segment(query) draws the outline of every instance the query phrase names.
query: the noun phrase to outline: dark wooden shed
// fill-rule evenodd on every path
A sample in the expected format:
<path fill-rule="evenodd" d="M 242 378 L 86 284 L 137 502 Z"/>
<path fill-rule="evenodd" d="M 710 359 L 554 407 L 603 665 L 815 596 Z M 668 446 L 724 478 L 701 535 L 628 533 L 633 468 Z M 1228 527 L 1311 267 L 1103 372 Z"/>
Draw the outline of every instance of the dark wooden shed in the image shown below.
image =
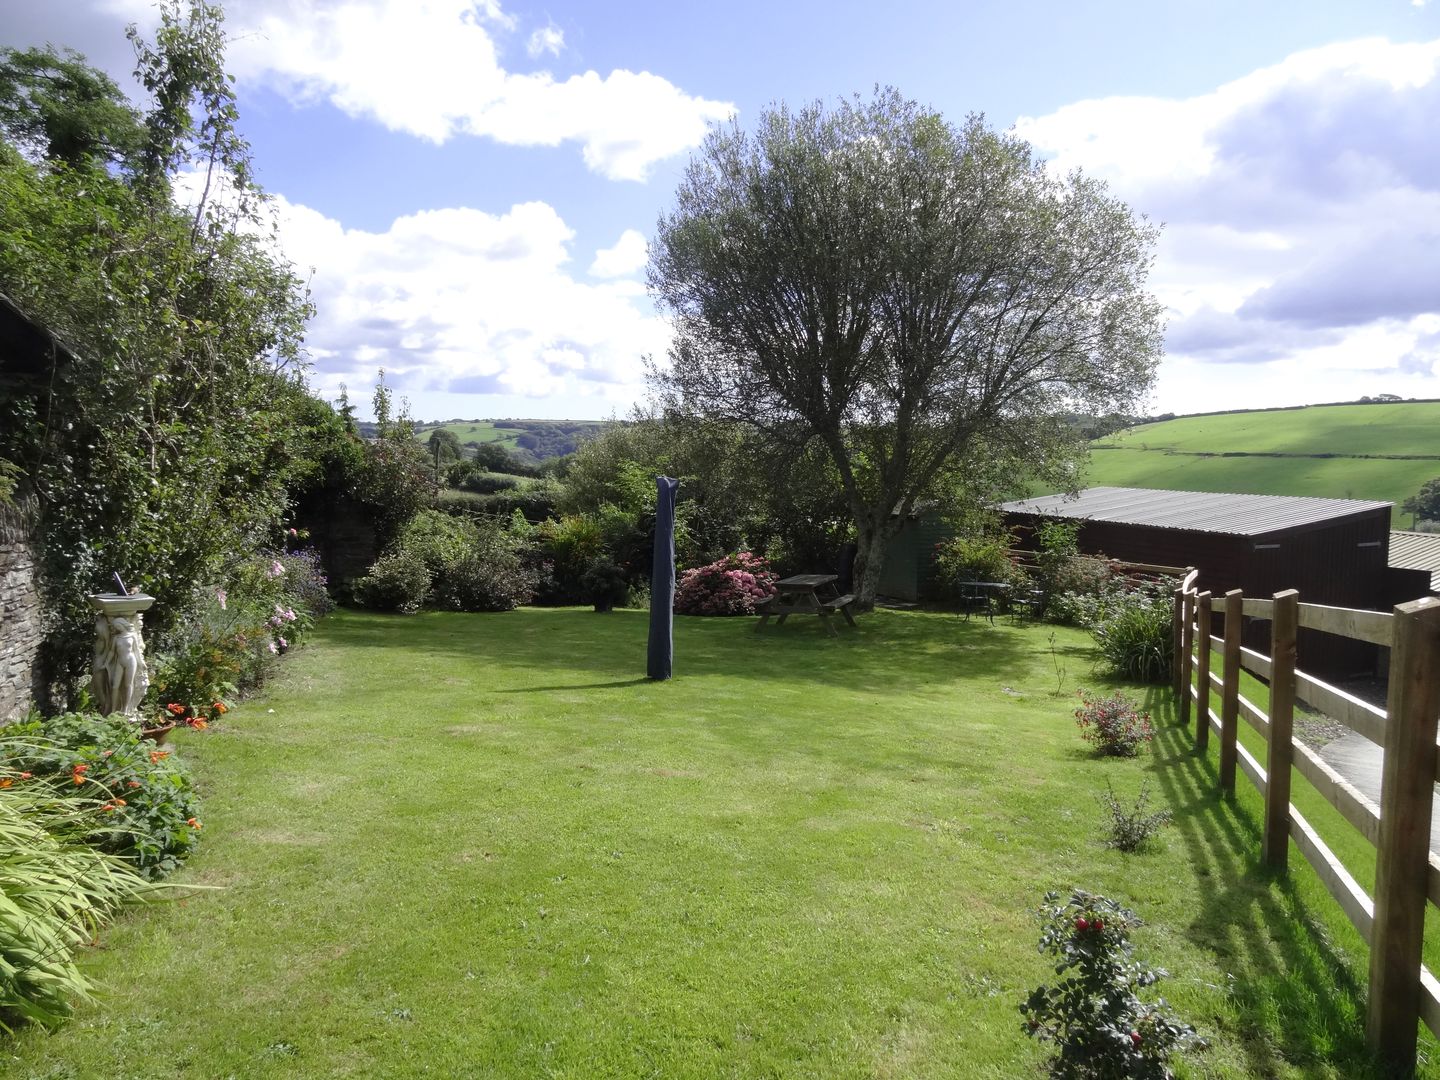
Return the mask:
<path fill-rule="evenodd" d="M 1100 487 L 1083 490 L 1077 497 L 1054 495 L 1006 503 L 1000 508 L 1026 548 L 1032 528 L 1047 518 L 1080 521 L 1079 542 L 1082 551 L 1134 562 L 1196 567 L 1198 588 L 1218 595 L 1237 587 L 1251 597 L 1268 597 L 1283 589 L 1296 588 L 1304 602 L 1381 611 L 1419 594 L 1401 596 L 1396 593 L 1415 586 L 1412 574 L 1392 572 L 1388 564 L 1391 503 L 1321 498 Z M 1334 677 L 1374 673 L 1379 659 L 1374 646 L 1301 630 L 1298 646 L 1301 668 Z M 1246 645 L 1268 652 L 1267 625 L 1252 623 Z"/>

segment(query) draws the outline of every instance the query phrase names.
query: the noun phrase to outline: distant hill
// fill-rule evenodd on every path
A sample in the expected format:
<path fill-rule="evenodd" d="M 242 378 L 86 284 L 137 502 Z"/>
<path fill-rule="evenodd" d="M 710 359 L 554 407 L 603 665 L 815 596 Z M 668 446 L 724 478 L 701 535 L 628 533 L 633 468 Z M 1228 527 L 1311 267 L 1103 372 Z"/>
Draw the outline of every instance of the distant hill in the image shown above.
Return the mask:
<path fill-rule="evenodd" d="M 1091 442 L 1091 462 L 1085 484 L 1363 499 L 1400 502 L 1416 492 L 1425 481 L 1440 475 L 1440 401 L 1350 404 L 1191 416 L 1144 424 Z M 1409 519 L 1397 511 L 1392 517 L 1396 527 L 1408 527 Z"/>
<path fill-rule="evenodd" d="M 536 464 L 574 452 L 581 441 L 607 427 L 610 421 L 505 419 L 495 420 L 457 420 L 417 424 L 417 437 L 423 440 L 435 429 L 442 428 L 451 431 L 463 446 L 470 443 L 498 443 L 524 463 Z"/>

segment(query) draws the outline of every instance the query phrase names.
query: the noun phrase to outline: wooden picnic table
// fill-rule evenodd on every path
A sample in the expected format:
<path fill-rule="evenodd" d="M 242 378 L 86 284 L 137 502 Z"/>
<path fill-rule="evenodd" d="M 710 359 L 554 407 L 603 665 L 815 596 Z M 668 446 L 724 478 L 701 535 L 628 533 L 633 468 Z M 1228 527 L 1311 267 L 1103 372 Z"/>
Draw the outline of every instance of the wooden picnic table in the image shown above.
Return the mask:
<path fill-rule="evenodd" d="M 772 615 L 777 617 L 777 625 L 782 625 L 791 614 L 814 614 L 819 616 L 831 635 L 839 637 L 829 618 L 838 611 L 851 626 L 856 625 L 850 608 L 855 598 L 853 594 L 840 595 L 837 586 L 838 574 L 799 574 L 776 582 L 778 593 L 763 607 L 756 610 L 762 615 L 756 627 L 757 632 L 767 623 Z"/>

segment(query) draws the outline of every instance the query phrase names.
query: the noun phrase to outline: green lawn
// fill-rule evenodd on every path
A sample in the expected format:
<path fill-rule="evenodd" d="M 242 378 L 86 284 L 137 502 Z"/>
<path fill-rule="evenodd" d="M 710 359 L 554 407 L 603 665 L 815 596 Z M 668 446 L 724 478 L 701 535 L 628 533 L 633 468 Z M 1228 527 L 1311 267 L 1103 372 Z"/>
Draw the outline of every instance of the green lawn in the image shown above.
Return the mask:
<path fill-rule="evenodd" d="M 1386 405 L 1319 406 L 1304 409 L 1189 417 L 1140 426 L 1094 444 L 1085 484 L 1380 500 L 1401 503 L 1440 471 L 1440 403 L 1417 402 Z M 1280 457 L 1219 457 L 1223 453 L 1309 455 Z M 1423 455 L 1419 460 L 1384 459 L 1372 455 Z M 1409 516 L 1394 513 L 1395 527 L 1409 527 Z"/>
<path fill-rule="evenodd" d="M 675 681 L 644 681 L 645 613 L 527 610 L 492 616 L 433 614 L 408 619 L 343 613 L 327 620 L 270 691 L 179 744 L 206 793 L 205 846 L 180 878 L 225 888 L 134 913 L 106 932 L 86 967 L 110 992 L 55 1035 L 27 1031 L 5 1049 L 16 1077 L 560 1076 L 565 1077 L 1043 1077 L 1043 1051 L 1021 1035 L 1018 1001 L 1048 974 L 1032 912 L 1047 888 L 1089 887 L 1131 904 L 1150 924 L 1136 935 L 1141 956 L 1174 972 L 1163 991 L 1213 1044 L 1183 1067 L 1184 1076 L 1369 1077 L 1363 1042 L 1364 951 L 1307 870 L 1280 877 L 1259 870 L 1255 800 L 1225 801 L 1214 792 L 1214 759 L 1194 756 L 1163 691 L 1145 691 L 1161 727 L 1140 760 L 1098 760 L 1077 737 L 1070 715 L 1076 686 L 1101 687 L 1084 634 L 914 612 L 876 612 L 833 641 L 809 618 L 754 634 L 750 620 L 677 619 Z M 1128 797 L 1146 776 L 1177 819 L 1150 853 L 1124 856 L 1099 843 L 1096 797 L 1108 778 Z"/>

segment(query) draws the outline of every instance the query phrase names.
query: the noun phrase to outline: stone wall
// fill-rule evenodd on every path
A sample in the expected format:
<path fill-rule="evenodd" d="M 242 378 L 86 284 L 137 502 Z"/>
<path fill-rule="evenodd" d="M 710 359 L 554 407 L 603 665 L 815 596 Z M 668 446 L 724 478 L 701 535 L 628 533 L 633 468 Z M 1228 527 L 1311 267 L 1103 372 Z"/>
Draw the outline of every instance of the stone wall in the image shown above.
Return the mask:
<path fill-rule="evenodd" d="M 36 693 L 40 676 L 38 657 L 42 636 L 42 603 L 39 591 L 39 571 L 24 515 L 10 508 L 0 507 L 0 725 L 24 715 Z"/>

